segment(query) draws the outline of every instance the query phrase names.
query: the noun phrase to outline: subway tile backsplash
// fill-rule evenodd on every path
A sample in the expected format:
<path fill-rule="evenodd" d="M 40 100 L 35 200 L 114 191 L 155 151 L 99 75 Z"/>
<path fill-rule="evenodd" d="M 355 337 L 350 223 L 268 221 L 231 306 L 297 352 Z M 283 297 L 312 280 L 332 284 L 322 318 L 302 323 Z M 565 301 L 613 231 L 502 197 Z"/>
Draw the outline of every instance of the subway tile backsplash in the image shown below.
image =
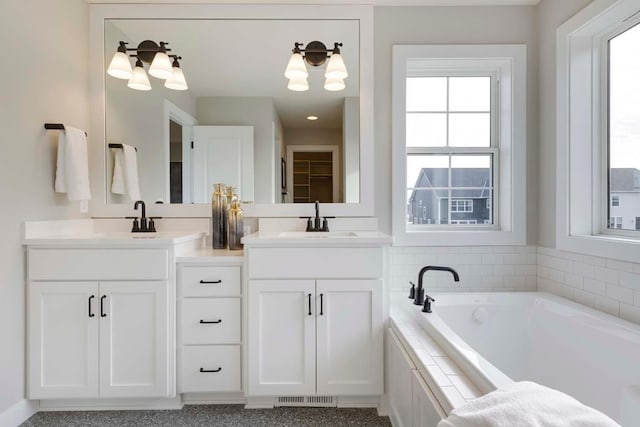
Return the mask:
<path fill-rule="evenodd" d="M 419 270 L 426 265 L 444 265 L 456 269 L 460 275 L 460 282 L 455 283 L 450 273 L 429 271 L 425 276 L 423 284 L 427 292 L 527 291 L 543 290 L 636 323 L 640 323 L 640 264 L 599 257 L 588 256 L 541 247 L 529 246 L 474 247 L 392 247 L 390 255 L 390 273 L 392 290 L 409 290 L 409 281 L 416 283 Z"/>
<path fill-rule="evenodd" d="M 391 261 L 390 272 L 392 289 L 408 290 L 410 286 L 409 281 L 416 283 L 419 270 L 425 265 L 439 265 L 453 267 L 460 275 L 460 282 L 454 282 L 451 273 L 431 271 L 425 274 L 423 284 L 427 291 L 494 291 L 515 290 L 519 291 L 536 290 L 537 260 L 537 249 L 531 245 L 521 247 L 391 247 Z"/>
<path fill-rule="evenodd" d="M 537 290 L 552 293 L 636 323 L 640 323 L 640 264 L 626 262 L 600 257 L 589 256 L 538 247 Z"/>

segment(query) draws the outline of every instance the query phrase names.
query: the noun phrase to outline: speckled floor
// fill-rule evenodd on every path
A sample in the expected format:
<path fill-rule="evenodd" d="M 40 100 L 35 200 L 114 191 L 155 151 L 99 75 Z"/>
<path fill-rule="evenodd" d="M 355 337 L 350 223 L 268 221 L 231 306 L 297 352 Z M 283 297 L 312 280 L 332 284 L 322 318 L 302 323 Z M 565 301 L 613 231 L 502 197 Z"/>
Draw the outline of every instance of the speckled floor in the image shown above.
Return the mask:
<path fill-rule="evenodd" d="M 158 410 L 146 411 L 93 411 L 71 412 L 39 412 L 20 426 L 25 427 L 56 426 L 74 427 L 101 426 L 119 426 L 142 427 L 146 426 L 163 427 L 206 426 L 363 426 L 375 427 L 391 425 L 388 417 L 378 417 L 375 409 L 299 408 L 250 409 L 245 410 L 243 405 L 185 405 L 181 411 L 162 411 Z"/>

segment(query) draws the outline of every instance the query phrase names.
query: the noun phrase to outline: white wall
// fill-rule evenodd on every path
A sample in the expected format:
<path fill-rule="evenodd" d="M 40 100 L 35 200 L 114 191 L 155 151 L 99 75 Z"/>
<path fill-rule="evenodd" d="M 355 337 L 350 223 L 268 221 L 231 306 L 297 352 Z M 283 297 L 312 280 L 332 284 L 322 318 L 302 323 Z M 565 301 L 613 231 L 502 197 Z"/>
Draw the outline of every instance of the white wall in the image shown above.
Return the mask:
<path fill-rule="evenodd" d="M 527 156 L 527 202 L 528 206 L 527 241 L 529 245 L 535 244 L 537 239 L 537 181 L 538 97 L 537 70 L 538 62 L 536 22 L 536 6 L 516 7 L 375 7 L 374 12 L 375 110 L 374 114 L 375 132 L 375 214 L 378 218 L 381 231 L 391 233 L 391 99 L 392 45 L 400 44 L 527 44 L 528 49 Z"/>
<path fill-rule="evenodd" d="M 538 213 L 538 245 L 555 248 L 556 216 L 555 190 L 556 182 L 556 140 L 555 136 L 556 94 L 556 29 L 565 21 L 591 2 L 591 0 L 542 0 L 537 9 L 539 56 L 539 120 L 538 124 L 540 131 L 538 188 L 539 198 L 537 207 Z"/>
<path fill-rule="evenodd" d="M 243 126 L 254 126 L 254 186 L 255 203 L 272 203 L 274 188 L 273 182 L 274 172 L 273 164 L 274 154 L 273 125 L 274 106 L 272 98 L 262 97 L 197 97 L 196 116 L 200 125 Z"/>
<path fill-rule="evenodd" d="M 65 197 L 54 193 L 53 186 L 57 132 L 43 130 L 44 122 L 60 122 L 88 130 L 90 144 L 93 136 L 89 130 L 88 21 L 88 6 L 85 0 L 66 0 L 62 3 L 48 0 L 3 0 L 0 4 L 0 38 L 3 50 L 0 93 L 0 126 L 2 130 L 3 164 L 0 170 L 0 197 L 2 204 L 0 211 L 0 260 L 0 391 L 0 414 L 25 398 L 25 258 L 21 242 L 21 225 L 23 221 L 79 217 L 78 203 L 68 203 Z"/>

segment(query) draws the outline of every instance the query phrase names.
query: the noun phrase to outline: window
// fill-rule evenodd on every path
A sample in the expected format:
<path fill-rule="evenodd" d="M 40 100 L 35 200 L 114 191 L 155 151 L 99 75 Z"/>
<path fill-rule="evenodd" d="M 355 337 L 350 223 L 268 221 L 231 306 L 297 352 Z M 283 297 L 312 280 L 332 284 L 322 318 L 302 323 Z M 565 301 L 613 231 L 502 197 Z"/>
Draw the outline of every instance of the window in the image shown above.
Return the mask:
<path fill-rule="evenodd" d="M 609 227 L 615 229 L 622 229 L 623 217 L 619 216 L 614 216 L 616 217 L 611 217 L 610 220 Z"/>
<path fill-rule="evenodd" d="M 473 200 L 465 199 L 461 200 L 457 199 L 453 199 L 451 202 L 451 212 L 473 212 Z"/>
<path fill-rule="evenodd" d="M 640 44 L 640 25 L 636 24 L 609 39 L 608 44 L 608 108 L 606 120 L 608 125 L 608 188 L 607 199 L 611 199 L 610 215 L 614 214 L 611 208 L 620 206 L 620 196 L 612 193 L 624 193 L 628 202 L 624 210 L 615 214 L 623 213 L 616 225 L 610 224 L 610 228 L 629 230 L 636 230 L 632 220 L 640 211 L 640 120 L 638 120 L 638 110 L 640 95 L 640 56 L 637 51 Z"/>
<path fill-rule="evenodd" d="M 394 236 L 397 244 L 525 244 L 525 221 L 525 143 L 526 47 L 517 45 L 394 46 L 393 107 L 393 160 Z M 471 224 L 477 227 L 457 227 Z"/>
<path fill-rule="evenodd" d="M 477 221 L 475 220 L 451 220 L 450 223 L 453 224 L 459 224 L 470 225 L 477 224 Z"/>
<path fill-rule="evenodd" d="M 556 234 L 557 249 L 635 262 L 639 261 L 640 238 L 634 218 L 640 214 L 640 151 L 636 146 L 640 133 L 637 110 L 640 87 L 637 76 L 640 63 L 637 53 L 637 45 L 640 41 L 640 9 L 637 0 L 603 0 L 592 3 L 557 29 L 557 88 L 558 98 L 556 122 L 558 147 L 556 165 L 556 203 L 557 207 Z M 585 183 L 591 183 L 591 188 L 585 188 Z"/>

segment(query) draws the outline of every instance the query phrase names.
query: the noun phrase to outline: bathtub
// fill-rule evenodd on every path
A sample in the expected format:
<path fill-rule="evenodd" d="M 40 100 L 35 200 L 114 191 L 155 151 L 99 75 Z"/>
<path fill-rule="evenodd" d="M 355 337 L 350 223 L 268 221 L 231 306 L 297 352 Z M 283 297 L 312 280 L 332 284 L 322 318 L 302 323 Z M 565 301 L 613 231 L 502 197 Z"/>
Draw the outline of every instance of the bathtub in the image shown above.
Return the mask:
<path fill-rule="evenodd" d="M 434 294 L 433 313 L 419 317 L 423 327 L 458 364 L 484 393 L 515 381 L 530 380 L 567 393 L 585 404 L 601 411 L 624 426 L 640 426 L 640 326 L 600 312 L 547 293 L 468 293 Z"/>

